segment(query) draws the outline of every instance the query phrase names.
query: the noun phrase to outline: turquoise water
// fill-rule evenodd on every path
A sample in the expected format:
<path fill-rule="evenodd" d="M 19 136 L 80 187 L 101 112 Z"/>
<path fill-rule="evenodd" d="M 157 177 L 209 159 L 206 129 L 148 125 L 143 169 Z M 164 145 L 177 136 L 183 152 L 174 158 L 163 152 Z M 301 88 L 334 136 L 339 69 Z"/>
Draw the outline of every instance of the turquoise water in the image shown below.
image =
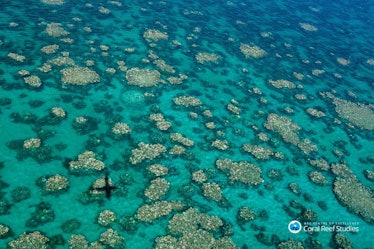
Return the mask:
<path fill-rule="evenodd" d="M 157 1 L 67 1 L 13 1 L 0 4 L 0 101 L 0 173 L 0 247 L 21 248 L 9 243 L 20 238 L 21 233 L 39 231 L 50 240 L 45 244 L 53 248 L 85 248 L 69 244 L 72 234 L 83 235 L 89 243 L 98 241 L 108 228 L 114 229 L 125 242 L 116 246 L 101 241 L 105 248 L 163 248 L 157 238 L 168 235 L 175 237 L 176 248 L 232 248 L 217 245 L 220 238 L 227 238 L 239 248 L 282 248 L 282 243 L 291 239 L 300 242 L 304 248 L 338 248 L 336 232 L 292 233 L 288 230 L 289 221 L 299 220 L 305 228 L 306 222 L 344 223 L 359 228 L 359 232 L 341 232 L 355 248 L 371 248 L 373 243 L 374 203 L 373 198 L 374 162 L 373 53 L 374 5 L 368 1 L 342 1 L 338 3 L 321 1 Z M 174 233 L 169 222 L 184 213 L 192 207 L 202 214 L 218 217 L 223 222 L 217 229 L 207 230 L 202 223 L 184 233 Z M 257 185 L 233 180 L 229 172 L 216 167 L 216 160 L 225 158 L 238 162 L 248 162 L 261 170 L 261 180 Z M 154 205 L 160 201 L 179 201 L 183 205 L 150 222 L 144 221 L 138 213 L 144 205 Z M 148 168 L 155 163 L 168 168 L 168 173 L 158 177 L 170 183 L 165 193 L 153 199 L 144 194 L 156 177 Z M 103 171 L 84 170 L 75 171 L 68 166 L 86 151 L 92 151 L 105 166 Z M 133 164 L 130 158 L 140 143 L 162 145 L 166 150 L 159 155 Z M 116 188 L 109 200 L 103 193 L 96 195 L 91 192 L 93 182 L 107 174 Z M 68 179 L 68 187 L 58 191 L 46 191 L 46 179 L 58 174 Z M 334 181 L 355 178 L 354 183 L 366 187 L 361 192 L 352 186 L 341 196 L 334 191 Z M 215 238 L 206 247 L 200 242 L 184 242 L 198 228 Z M 244 143 L 272 150 L 269 158 L 262 159 L 243 150 Z M 76 67 L 89 69 L 90 75 L 66 74 L 76 78 L 71 81 L 63 78 L 63 70 Z M 104 209 L 115 213 L 116 220 L 106 226 L 98 223 L 98 216 Z M 193 97 L 202 102 L 200 106 L 185 106 L 176 104 L 174 99 L 181 96 Z M 161 131 L 149 115 L 160 112 L 171 127 Z M 207 183 L 218 184 L 222 195 L 216 200 L 204 192 Z M 117 137 L 111 130 L 117 122 L 127 124 L 132 133 Z M 173 141 L 171 133 L 179 133 L 194 142 L 192 147 Z M 245 221 L 239 217 L 239 209 L 246 207 L 255 213 L 253 220 Z M 327 182 L 321 186 L 307 177 L 311 171 L 321 173 Z M 285 118 L 278 122 L 278 128 L 270 129 L 267 123 L 272 114 Z M 154 83 L 144 75 L 142 69 L 157 70 L 159 74 Z M 324 159 L 328 166 L 327 171 L 311 165 L 310 160 Z M 310 152 L 299 148 L 302 139 L 309 139 L 314 149 Z M 333 168 L 340 162 L 353 172 L 342 175 Z M 200 170 L 204 172 L 207 180 L 200 182 L 192 179 L 192 174 Z M 81 225 L 69 231 L 63 223 L 75 218 Z M 42 86 L 32 86 L 26 83 L 30 75 L 39 77 Z M 30 192 L 23 200 L 15 201 L 19 194 L 16 187 L 23 187 Z M 41 145 L 28 149 L 26 144 L 32 138 L 40 139 Z M 184 154 L 176 155 L 170 152 L 175 144 L 185 148 Z M 54 107 L 62 108 L 66 116 L 60 118 L 51 112 Z M 140 76 L 132 82 L 129 71 L 139 67 Z M 29 225 L 35 211 L 44 209 L 45 213 Z M 70 59 L 71 63 L 59 65 L 52 60 L 64 57 Z M 319 117 L 308 114 L 308 108 L 321 111 L 325 116 Z M 220 149 L 212 145 L 217 141 L 227 141 L 227 148 Z M 186 76 L 179 84 L 171 84 L 168 78 Z M 50 45 L 58 45 L 55 51 L 47 53 L 40 50 Z M 295 195 L 288 186 L 295 182 L 301 189 Z M 79 125 L 75 120 L 79 117 L 87 118 L 87 125 Z M 145 37 L 147 30 L 159 35 L 159 39 Z M 157 60 L 162 60 L 173 69 L 156 66 Z M 295 123 L 300 129 L 294 133 L 286 119 Z M 307 219 L 305 210 L 311 210 L 315 217 Z M 207 55 L 206 61 L 199 62 L 198 55 Z M 92 198 L 91 202 L 84 201 L 84 192 Z M 96 73 L 100 81 L 88 80 Z M 43 65 L 52 67 L 44 72 L 40 69 Z M 214 122 L 215 128 L 207 128 L 208 122 Z M 146 87 L 136 85 L 142 82 L 153 86 Z M 230 111 L 230 103 L 240 111 Z M 130 216 L 134 221 L 131 227 L 127 222 Z M 276 158 L 275 152 L 281 152 L 282 158 Z M 28 70 L 23 77 L 19 70 Z M 203 112 L 207 110 L 211 111 L 212 117 Z M 277 81 L 273 86 L 268 80 Z"/>

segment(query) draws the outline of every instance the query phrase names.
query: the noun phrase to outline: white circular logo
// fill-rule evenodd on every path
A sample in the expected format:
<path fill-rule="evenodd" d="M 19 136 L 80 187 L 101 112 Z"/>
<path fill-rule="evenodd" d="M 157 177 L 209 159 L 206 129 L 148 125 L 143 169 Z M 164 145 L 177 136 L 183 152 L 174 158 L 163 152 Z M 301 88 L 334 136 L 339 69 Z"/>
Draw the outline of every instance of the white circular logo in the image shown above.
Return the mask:
<path fill-rule="evenodd" d="M 300 232 L 302 228 L 302 226 L 300 222 L 296 220 L 291 221 L 288 225 L 288 229 L 291 233 L 296 234 Z"/>

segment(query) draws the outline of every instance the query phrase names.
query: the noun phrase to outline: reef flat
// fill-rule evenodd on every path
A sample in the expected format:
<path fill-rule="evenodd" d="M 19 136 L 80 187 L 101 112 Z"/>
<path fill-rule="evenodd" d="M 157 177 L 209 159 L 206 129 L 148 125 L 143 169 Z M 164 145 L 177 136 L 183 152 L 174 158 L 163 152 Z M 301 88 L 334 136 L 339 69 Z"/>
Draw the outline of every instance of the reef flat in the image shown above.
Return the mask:
<path fill-rule="evenodd" d="M 337 2 L 313 1 L 128 1 L 16 0 L 0 4 L 0 248 L 18 249 L 69 248 L 73 249 L 126 248 L 201 248 L 369 248 L 373 245 L 374 207 L 374 31 L 374 7 L 370 1 L 341 1 Z"/>

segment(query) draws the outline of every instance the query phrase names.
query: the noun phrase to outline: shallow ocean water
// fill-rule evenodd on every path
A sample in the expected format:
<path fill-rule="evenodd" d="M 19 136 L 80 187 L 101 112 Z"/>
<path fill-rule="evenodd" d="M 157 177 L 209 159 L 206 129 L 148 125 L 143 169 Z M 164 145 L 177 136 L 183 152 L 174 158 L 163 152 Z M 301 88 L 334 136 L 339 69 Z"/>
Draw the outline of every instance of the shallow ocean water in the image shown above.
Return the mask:
<path fill-rule="evenodd" d="M 49 239 L 48 245 L 52 248 L 82 248 L 71 243 L 73 234 L 83 235 L 89 243 L 100 241 L 106 248 L 170 248 L 174 242 L 176 247 L 199 248 L 226 248 L 216 242 L 225 237 L 239 248 L 280 248 L 292 240 L 300 242 L 304 248 L 338 248 L 337 238 L 341 235 L 356 248 L 370 248 L 374 241 L 372 236 L 374 217 L 374 131 L 373 85 L 374 56 L 373 52 L 374 6 L 368 1 L 342 1 L 338 3 L 319 1 L 143 1 L 46 1 L 13 1 L 0 4 L 0 101 L 0 198 L 0 248 L 18 248 L 11 241 L 20 242 L 21 233 L 39 231 Z M 260 170 L 261 181 L 256 184 L 242 182 L 216 166 L 217 160 L 226 158 L 238 162 L 248 162 Z M 173 232 L 171 222 L 194 207 L 202 214 L 218 217 L 223 223 L 215 229 L 208 229 L 202 218 L 183 233 Z M 308 232 L 291 233 L 287 227 L 291 220 L 299 220 L 304 227 L 310 221 L 315 228 L 319 223 L 329 226 L 342 224 L 346 227 L 359 227 L 357 232 Z M 84 151 L 92 151 L 97 159 L 105 164 L 105 170 L 72 170 L 71 165 Z M 138 213 L 144 207 L 174 201 L 184 204 L 149 222 Z M 165 149 L 149 159 L 133 162 L 133 156 L 141 143 L 158 144 Z M 107 174 L 116 188 L 108 200 L 104 194 L 92 194 L 92 183 Z M 45 189 L 48 178 L 58 174 L 68 179 L 68 187 L 51 191 Z M 102 235 L 111 228 L 125 241 L 112 246 Z M 111 210 L 117 218 L 108 225 L 99 224 L 98 217 L 103 210 Z M 132 132 L 121 136 L 114 135 L 112 128 L 118 123 L 126 123 Z M 148 169 L 155 164 L 161 164 L 169 170 L 166 175 L 157 176 Z M 16 203 L 16 187 L 25 187 L 31 194 Z M 244 207 L 253 211 L 253 221 L 240 219 L 239 210 Z M 194 97 L 196 106 L 177 104 L 177 97 Z M 64 79 L 63 70 L 77 68 L 91 72 L 82 76 L 71 72 Z M 173 140 L 173 133 L 178 133 L 193 142 L 193 146 Z M 29 225 L 36 210 L 52 210 L 53 216 L 41 215 Z M 81 225 L 70 231 L 62 224 L 75 218 Z M 160 237 L 172 235 L 176 241 L 161 247 Z M 340 197 L 336 185 L 342 178 L 348 186 Z M 40 78 L 41 86 L 26 84 L 31 74 Z M 316 159 L 324 159 L 328 167 L 324 170 L 311 164 Z M 323 184 L 310 180 L 310 171 L 327 180 Z M 149 115 L 161 113 L 165 122 L 158 125 Z M 201 169 L 207 180 L 197 181 L 192 175 Z M 257 145 L 251 155 L 242 148 L 244 144 Z M 155 180 L 169 183 L 166 189 L 159 185 L 149 188 Z M 246 175 L 242 172 L 235 176 L 256 177 L 256 169 Z M 54 114 L 53 107 L 61 108 L 62 116 Z M 183 154 L 174 154 L 173 148 L 185 149 Z M 299 187 L 298 193 L 290 190 L 290 183 Z M 276 117 L 273 128 L 269 128 L 270 117 Z M 94 199 L 85 203 L 84 192 Z M 48 45 L 55 45 L 55 51 L 46 51 Z M 76 120 L 80 117 L 87 119 L 83 125 Z M 30 148 L 26 147 L 29 141 L 37 142 Z M 138 72 L 133 81 L 129 72 Z M 97 162 L 90 161 L 86 166 L 91 167 Z M 154 199 L 145 193 L 157 194 Z M 140 82 L 152 86 L 141 87 Z M 172 125 L 163 130 L 161 125 Z M 40 208 L 41 202 L 49 208 Z M 156 148 L 147 152 L 153 154 Z"/>

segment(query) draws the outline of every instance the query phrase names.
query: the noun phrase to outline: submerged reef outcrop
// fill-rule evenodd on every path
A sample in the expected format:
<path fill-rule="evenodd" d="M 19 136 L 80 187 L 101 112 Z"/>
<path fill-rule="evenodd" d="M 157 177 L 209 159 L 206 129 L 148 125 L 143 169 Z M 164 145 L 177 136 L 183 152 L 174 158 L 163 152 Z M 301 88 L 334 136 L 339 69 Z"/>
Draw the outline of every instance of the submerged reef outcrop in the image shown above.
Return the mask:
<path fill-rule="evenodd" d="M 190 248 L 194 249 L 223 248 L 230 248 L 234 249 L 238 248 L 231 240 L 231 239 L 219 233 L 224 224 L 222 220 L 218 217 L 201 213 L 195 208 L 190 208 L 182 213 L 175 214 L 169 222 L 168 227 L 171 235 L 161 236 L 156 239 L 155 244 L 156 242 L 155 248 Z"/>
<path fill-rule="evenodd" d="M 135 67 L 134 68 L 128 69 L 126 73 L 126 77 L 128 84 L 137 86 L 142 87 L 150 87 L 155 86 L 159 83 L 162 82 L 160 73 L 156 70 L 152 70 L 145 68 L 146 69 L 142 69 Z"/>
<path fill-rule="evenodd" d="M 166 193 L 169 188 L 170 183 L 168 182 L 163 178 L 162 178 L 159 177 L 153 180 L 152 179 L 150 186 L 144 191 L 144 195 L 148 197 L 151 201 L 154 201 L 159 199 Z"/>
<path fill-rule="evenodd" d="M 80 67 L 77 66 L 73 67 L 65 68 L 61 70 L 62 78 L 62 83 L 67 84 L 76 85 L 80 85 L 80 86 L 89 84 L 93 83 L 97 83 L 100 82 L 100 76 L 94 71 L 86 67 Z"/>
<path fill-rule="evenodd" d="M 95 153 L 91 151 L 86 151 L 79 155 L 78 156 L 78 160 L 76 161 L 70 161 L 69 163 L 69 167 L 72 172 L 76 172 L 89 171 L 91 170 L 96 171 L 100 171 L 104 169 L 105 168 L 105 164 L 101 161 L 95 158 Z"/>
<path fill-rule="evenodd" d="M 52 208 L 50 203 L 42 202 L 37 205 L 36 206 L 36 210 L 32 213 L 30 218 L 27 220 L 26 225 L 28 227 L 33 228 L 37 227 L 46 223 L 52 222 L 55 218 L 55 214 L 53 209 Z"/>
<path fill-rule="evenodd" d="M 264 127 L 269 130 L 273 131 L 277 133 L 282 137 L 283 141 L 290 143 L 298 147 L 302 151 L 306 154 L 309 154 L 313 152 L 317 152 L 318 150 L 317 146 L 311 143 L 310 139 L 301 139 L 298 134 L 301 129 L 299 125 L 295 123 L 290 119 L 285 116 L 281 116 L 274 113 L 268 115 L 266 124 L 265 122 Z"/>
<path fill-rule="evenodd" d="M 218 159 L 215 164 L 217 168 L 224 171 L 228 173 L 230 180 L 234 181 L 238 181 L 247 184 L 253 185 L 257 185 L 263 182 L 264 181 L 261 177 L 261 169 L 252 164 L 249 163 L 244 161 L 238 162 L 234 162 L 230 159 L 227 158 L 223 159 Z"/>
<path fill-rule="evenodd" d="M 174 104 L 179 105 L 186 107 L 193 107 L 200 106 L 202 105 L 202 101 L 199 99 L 195 97 L 191 96 L 181 96 L 173 98 L 173 100 Z"/>
<path fill-rule="evenodd" d="M 146 144 L 142 142 L 140 142 L 137 149 L 133 149 L 132 152 L 130 159 L 131 164 L 136 164 L 140 163 L 146 159 L 151 160 L 157 157 L 163 153 L 166 152 L 166 148 L 161 144 Z"/>
<path fill-rule="evenodd" d="M 332 172 L 337 176 L 333 184 L 333 190 L 338 200 L 352 212 L 357 214 L 361 216 L 364 220 L 370 223 L 374 223 L 374 191 L 368 187 L 364 186 L 356 177 L 346 164 L 332 164 L 331 166 Z"/>
<path fill-rule="evenodd" d="M 146 204 L 140 207 L 137 211 L 137 213 L 136 218 L 142 221 L 148 222 L 151 223 L 156 219 L 160 217 L 168 215 L 173 209 L 173 207 L 171 203 L 166 201 L 158 201 L 151 205 Z"/>
<path fill-rule="evenodd" d="M 255 46 L 257 45 L 252 46 L 248 44 L 241 43 L 240 46 L 240 50 L 245 57 L 248 58 L 254 58 L 256 59 L 264 57 L 267 54 L 265 50 L 264 50 L 258 46 Z"/>
<path fill-rule="evenodd" d="M 48 247 L 48 243 L 49 239 L 39 231 L 35 231 L 33 232 L 25 232 L 22 234 L 16 239 L 8 243 L 9 247 L 13 249 L 19 249 L 23 248 L 32 249 L 45 249 Z"/>
<path fill-rule="evenodd" d="M 340 117 L 345 119 L 349 121 L 354 125 L 362 129 L 367 130 L 374 130 L 374 105 L 367 105 L 360 103 L 356 103 L 334 97 L 333 102 L 334 106 L 335 104 L 335 109 L 339 116 Z"/>

